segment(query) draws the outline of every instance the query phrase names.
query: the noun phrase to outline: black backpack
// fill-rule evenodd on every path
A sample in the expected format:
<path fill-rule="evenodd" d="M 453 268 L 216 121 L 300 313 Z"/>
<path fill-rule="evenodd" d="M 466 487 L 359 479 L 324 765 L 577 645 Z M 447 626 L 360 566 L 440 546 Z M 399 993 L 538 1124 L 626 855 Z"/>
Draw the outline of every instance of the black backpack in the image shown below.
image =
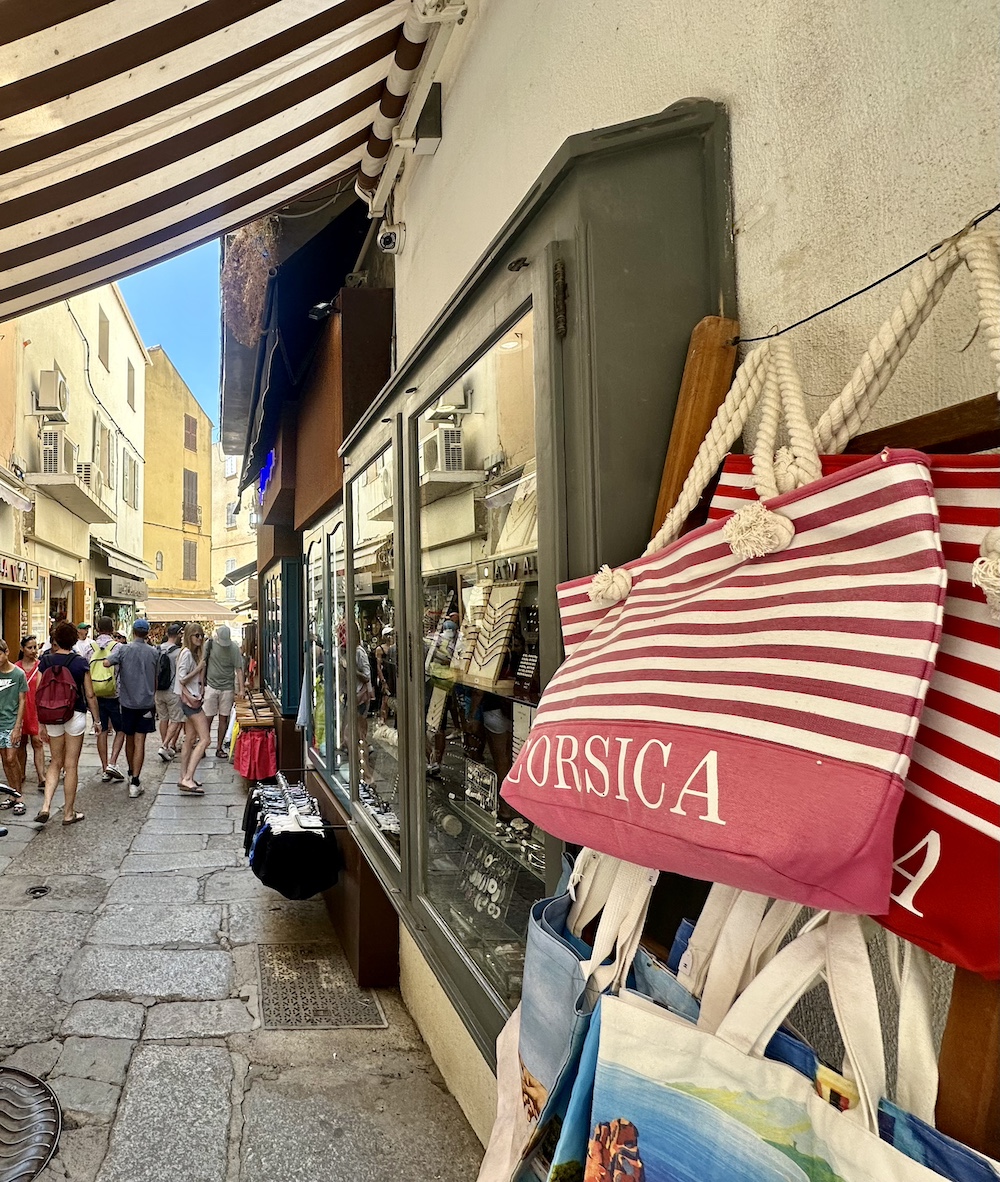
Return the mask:
<path fill-rule="evenodd" d="M 162 691 L 168 691 L 172 689 L 174 679 L 174 675 L 169 655 L 179 649 L 180 645 L 174 644 L 169 648 L 161 651 L 159 663 L 157 668 L 156 689 Z"/>

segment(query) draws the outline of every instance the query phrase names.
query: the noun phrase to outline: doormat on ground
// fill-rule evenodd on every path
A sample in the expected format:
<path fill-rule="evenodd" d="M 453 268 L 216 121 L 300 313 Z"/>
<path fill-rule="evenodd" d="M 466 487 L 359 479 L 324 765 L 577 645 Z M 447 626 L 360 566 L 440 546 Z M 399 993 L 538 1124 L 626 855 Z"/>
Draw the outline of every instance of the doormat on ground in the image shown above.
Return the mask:
<path fill-rule="evenodd" d="M 378 999 L 371 991 L 359 989 L 341 949 L 334 945 L 306 943 L 257 945 L 262 1026 L 271 1029 L 320 1028 L 385 1028 L 388 1024 Z"/>

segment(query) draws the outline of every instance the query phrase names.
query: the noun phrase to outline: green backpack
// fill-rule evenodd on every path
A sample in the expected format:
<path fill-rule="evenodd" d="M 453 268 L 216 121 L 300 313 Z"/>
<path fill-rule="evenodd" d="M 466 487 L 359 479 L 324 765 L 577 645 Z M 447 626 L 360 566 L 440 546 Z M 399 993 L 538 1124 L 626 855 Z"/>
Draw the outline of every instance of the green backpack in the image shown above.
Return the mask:
<path fill-rule="evenodd" d="M 94 647 L 90 661 L 91 678 L 95 696 L 99 698 L 117 698 L 118 692 L 115 669 L 104 666 L 103 662 L 110 654 L 116 646 L 116 641 L 104 648 Z"/>

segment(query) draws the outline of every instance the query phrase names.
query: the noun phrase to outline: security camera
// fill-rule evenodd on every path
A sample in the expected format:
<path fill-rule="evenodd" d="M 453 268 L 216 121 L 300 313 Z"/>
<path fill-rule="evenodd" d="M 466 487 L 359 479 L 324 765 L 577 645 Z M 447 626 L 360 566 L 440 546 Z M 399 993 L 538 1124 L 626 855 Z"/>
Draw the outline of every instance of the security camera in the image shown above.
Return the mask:
<path fill-rule="evenodd" d="M 405 225 L 401 223 L 395 224 L 383 223 L 377 234 L 377 245 L 381 252 L 396 255 L 402 253 L 405 235 Z"/>

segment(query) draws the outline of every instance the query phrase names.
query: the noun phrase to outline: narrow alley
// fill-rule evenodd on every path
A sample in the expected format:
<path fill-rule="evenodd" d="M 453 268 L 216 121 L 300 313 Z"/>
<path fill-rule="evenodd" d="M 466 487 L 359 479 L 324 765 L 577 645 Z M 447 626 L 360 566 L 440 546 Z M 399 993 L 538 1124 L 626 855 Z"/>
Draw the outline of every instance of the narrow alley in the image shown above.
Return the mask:
<path fill-rule="evenodd" d="M 396 991 L 361 992 L 340 954 L 321 899 L 290 903 L 261 885 L 245 863 L 240 827 L 246 796 L 230 764 L 208 759 L 203 766 L 204 798 L 180 795 L 177 763 L 146 762 L 143 797 L 128 801 L 123 785 L 103 785 L 93 738 L 88 738 L 82 755 L 80 805 L 86 823 L 63 828 L 59 806 L 44 829 L 8 812 L 0 814 L 10 833 L 0 840 L 3 1002 L 0 1012 L 0 1060 L 46 1079 L 62 1102 L 64 1126 L 57 1153 L 39 1179 L 75 1182 L 293 1182 L 323 1179 L 464 1181 L 476 1175 L 482 1148 L 433 1064 Z M 296 997 L 318 980 L 335 1002 L 317 1015 L 314 996 Z M 326 1028 L 268 1028 L 311 1018 Z M 24 788 L 30 807 L 36 792 L 33 779 Z"/>

